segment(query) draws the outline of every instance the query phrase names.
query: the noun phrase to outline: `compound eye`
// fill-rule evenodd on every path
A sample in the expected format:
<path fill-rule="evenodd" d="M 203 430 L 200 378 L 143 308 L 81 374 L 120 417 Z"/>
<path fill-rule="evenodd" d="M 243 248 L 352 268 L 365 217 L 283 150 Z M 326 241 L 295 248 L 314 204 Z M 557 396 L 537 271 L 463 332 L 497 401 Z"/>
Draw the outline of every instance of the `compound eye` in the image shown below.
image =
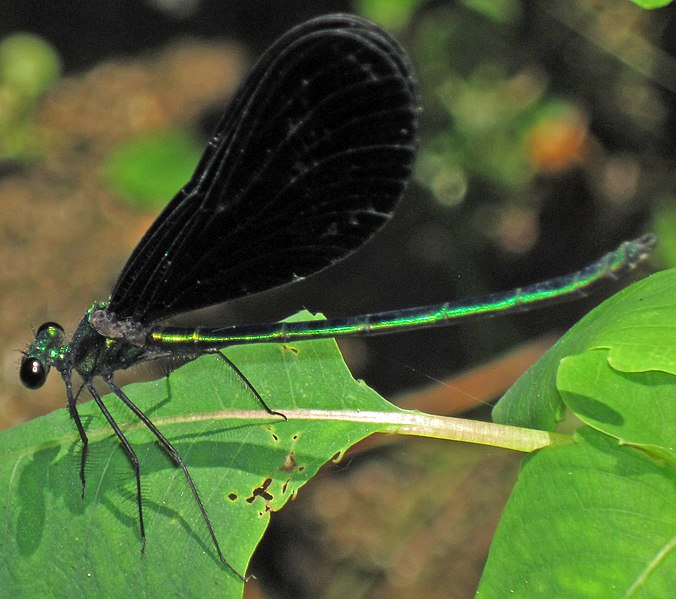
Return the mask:
<path fill-rule="evenodd" d="M 38 389 L 43 385 L 46 379 L 47 373 L 44 366 L 41 361 L 36 358 L 27 357 L 22 360 L 20 371 L 20 380 L 24 386 L 30 389 Z"/>
<path fill-rule="evenodd" d="M 51 322 L 46 322 L 39 327 L 36 334 L 36 338 L 42 332 L 47 329 L 51 328 L 55 328 L 59 330 L 59 331 L 63 333 L 64 331 L 63 327 L 57 323 L 53 322 L 49 321 Z"/>

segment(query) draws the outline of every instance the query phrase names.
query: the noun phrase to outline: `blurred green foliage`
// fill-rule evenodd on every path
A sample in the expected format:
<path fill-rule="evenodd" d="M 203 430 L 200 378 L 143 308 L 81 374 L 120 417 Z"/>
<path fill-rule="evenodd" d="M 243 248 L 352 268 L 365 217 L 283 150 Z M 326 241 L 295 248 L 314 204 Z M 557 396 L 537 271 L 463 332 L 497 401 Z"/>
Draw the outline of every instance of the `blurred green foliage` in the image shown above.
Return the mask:
<path fill-rule="evenodd" d="M 676 211 L 674 208 L 676 205 L 676 197 L 672 194 L 667 194 L 659 201 L 654 216 L 654 221 L 652 227 L 660 241 L 656 251 L 656 254 L 662 264 L 671 265 L 676 264 Z"/>
<path fill-rule="evenodd" d="M 466 230 L 450 233 L 466 256 L 469 247 L 501 255 L 508 261 L 526 255 L 543 238 L 543 223 L 555 203 L 558 217 L 581 209 L 578 231 L 588 230 L 611 239 L 630 235 L 654 197 L 654 190 L 669 186 L 669 172 L 652 158 L 662 140 L 668 108 L 661 97 L 658 65 L 649 66 L 656 58 L 647 51 L 641 60 L 627 58 L 628 39 L 637 47 L 648 48 L 654 29 L 650 20 L 637 27 L 639 17 L 650 18 L 627 2 L 592 2 L 587 0 L 543 15 L 516 0 L 462 0 L 456 3 L 405 2 L 409 23 L 405 26 L 397 20 L 405 13 L 394 3 L 360 1 L 355 6 L 366 16 L 386 26 L 396 20 L 399 37 L 412 55 L 419 80 L 424 109 L 416 178 L 439 205 L 450 211 L 461 211 Z M 574 203 L 564 204 L 575 193 Z"/>
<path fill-rule="evenodd" d="M 48 43 L 36 35 L 24 33 L 18 33 L 6 37 L 0 41 L 0 160 L 22 160 L 27 159 L 39 153 L 40 136 L 35 132 L 35 116 L 39 98 L 57 82 L 61 74 L 61 60 L 55 49 Z"/>
<path fill-rule="evenodd" d="M 139 209 L 154 211 L 165 205 L 190 178 L 197 164 L 203 149 L 196 139 L 184 132 L 176 130 L 165 130 L 127 142 L 109 156 L 105 168 L 106 176 L 110 186 L 129 203 Z"/>
<path fill-rule="evenodd" d="M 415 11 L 427 0 L 399 0 L 395 3 L 390 0 L 354 0 L 355 11 L 369 19 L 374 21 L 391 30 L 399 30 L 405 27 L 410 21 Z"/>
<path fill-rule="evenodd" d="M 504 23 L 514 22 L 519 15 L 522 9 L 521 4 L 518 0 L 461 0 L 463 5 L 497 22 Z"/>
<path fill-rule="evenodd" d="M 482 245 L 481 239 L 517 254 L 525 252 L 537 238 L 537 222 L 540 206 L 536 186 L 538 180 L 568 171 L 579 163 L 588 142 L 586 112 L 575 100 L 553 93 L 548 73 L 533 59 L 514 51 L 513 38 L 522 23 L 520 4 L 506 0 L 489 4 L 476 0 L 468 0 L 459 6 L 430 9 L 418 14 L 413 25 L 413 50 L 425 106 L 425 129 L 417 165 L 416 179 L 429 189 L 440 204 L 452 208 L 470 203 L 473 207 L 474 221 L 478 226 L 477 247 Z"/>

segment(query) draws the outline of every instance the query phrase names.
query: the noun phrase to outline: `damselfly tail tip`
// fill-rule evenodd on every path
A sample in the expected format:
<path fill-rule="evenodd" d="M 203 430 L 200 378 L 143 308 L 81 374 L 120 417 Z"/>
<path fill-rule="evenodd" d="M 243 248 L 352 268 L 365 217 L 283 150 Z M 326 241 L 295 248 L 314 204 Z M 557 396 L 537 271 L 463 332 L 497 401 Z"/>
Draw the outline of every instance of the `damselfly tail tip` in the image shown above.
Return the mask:
<path fill-rule="evenodd" d="M 658 239 L 656 235 L 652 233 L 648 233 L 638 238 L 637 243 L 643 247 L 646 252 L 650 252 L 656 247 L 658 243 Z"/>
<path fill-rule="evenodd" d="M 628 241 L 626 246 L 628 255 L 633 255 L 634 259 L 632 260 L 633 264 L 637 264 L 645 260 L 655 248 L 658 243 L 658 239 L 656 235 L 652 233 L 647 233 L 629 242 Z"/>

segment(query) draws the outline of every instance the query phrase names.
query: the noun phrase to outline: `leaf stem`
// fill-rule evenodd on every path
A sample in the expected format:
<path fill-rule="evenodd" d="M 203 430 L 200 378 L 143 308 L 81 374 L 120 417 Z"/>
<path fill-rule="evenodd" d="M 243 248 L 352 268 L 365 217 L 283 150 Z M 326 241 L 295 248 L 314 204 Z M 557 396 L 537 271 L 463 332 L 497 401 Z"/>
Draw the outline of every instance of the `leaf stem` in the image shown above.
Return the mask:
<path fill-rule="evenodd" d="M 525 452 L 529 452 L 549 446 L 569 444 L 573 442 L 573 438 L 569 435 L 480 421 L 427 414 L 409 411 L 384 412 L 376 411 L 291 409 L 283 411 L 290 423 L 300 420 L 331 420 L 357 422 L 376 425 L 376 432 L 418 436 L 466 442 L 510 449 Z M 223 411 L 188 415 L 166 419 L 167 422 L 192 422 L 210 420 L 270 420 L 270 415 L 260 410 L 227 410 Z"/>

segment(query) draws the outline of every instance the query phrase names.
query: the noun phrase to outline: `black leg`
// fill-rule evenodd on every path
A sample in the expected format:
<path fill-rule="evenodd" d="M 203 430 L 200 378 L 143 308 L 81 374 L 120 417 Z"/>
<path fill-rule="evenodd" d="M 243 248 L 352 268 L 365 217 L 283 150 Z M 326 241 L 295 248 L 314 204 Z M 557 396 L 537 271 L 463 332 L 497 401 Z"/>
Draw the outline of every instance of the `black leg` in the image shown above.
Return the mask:
<path fill-rule="evenodd" d="M 117 397 L 121 399 L 126 406 L 135 414 L 156 437 L 167 454 L 177 467 L 181 468 L 195 501 L 198 506 L 211 538 L 219 557 L 220 561 L 238 577 L 245 582 L 249 579 L 236 570 L 225 558 L 222 552 L 205 507 L 199 495 L 195 484 L 180 454 L 152 422 L 126 395 L 112 380 L 112 375 L 108 374 L 103 377 L 106 382 Z"/>
<path fill-rule="evenodd" d="M 99 408 L 114 431 L 120 442 L 134 470 L 137 487 L 137 499 L 141 539 L 141 551 L 143 552 L 145 548 L 145 531 L 143 513 L 141 490 L 140 469 L 140 464 L 136 454 L 117 423 L 114 419 L 91 383 L 86 381 L 87 388 L 97 404 Z"/>
<path fill-rule="evenodd" d="M 271 409 L 262 398 L 261 396 L 252 384 L 240 369 L 228 358 L 223 354 L 221 350 L 216 350 L 213 352 L 220 357 L 235 373 L 244 383 L 260 404 L 269 414 L 282 417 L 285 421 L 289 419 L 282 413 Z"/>
<path fill-rule="evenodd" d="M 77 397 L 73 397 L 72 383 L 69 371 L 64 371 L 62 374 L 66 387 L 68 410 L 71 417 L 75 423 L 82 443 L 81 461 L 80 468 L 80 476 L 82 487 L 81 495 L 84 499 L 86 482 L 85 470 L 87 457 L 88 445 L 88 438 L 76 407 L 76 403 Z M 82 388 L 78 392 L 78 396 Z"/>

